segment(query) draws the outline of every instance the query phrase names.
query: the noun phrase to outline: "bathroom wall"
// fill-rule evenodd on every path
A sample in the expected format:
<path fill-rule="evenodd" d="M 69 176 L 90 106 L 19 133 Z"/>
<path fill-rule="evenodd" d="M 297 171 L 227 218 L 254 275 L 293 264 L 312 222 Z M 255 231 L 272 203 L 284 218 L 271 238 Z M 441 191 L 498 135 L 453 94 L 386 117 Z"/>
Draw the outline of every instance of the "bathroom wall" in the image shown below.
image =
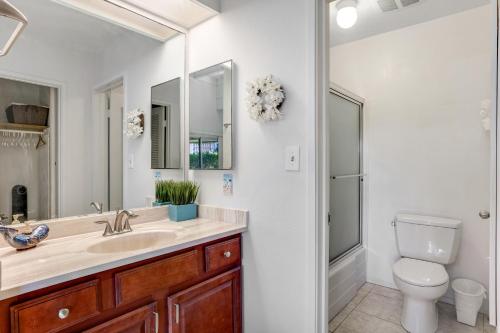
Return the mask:
<path fill-rule="evenodd" d="M 88 112 L 91 108 L 91 76 L 93 72 L 94 54 L 68 48 L 63 44 L 49 44 L 44 42 L 43 33 L 32 26 L 28 25 L 22 36 L 16 43 L 7 56 L 0 58 L 0 77 L 12 77 L 54 85 L 61 86 L 62 113 L 59 118 L 61 130 L 58 134 L 61 147 L 62 160 L 58 162 L 62 169 L 61 178 L 61 190 L 59 194 L 61 198 L 61 216 L 75 215 L 89 210 L 88 204 L 90 200 L 90 160 L 90 147 L 87 143 L 87 126 L 81 126 L 87 123 L 88 117 Z"/>
<path fill-rule="evenodd" d="M 367 227 L 368 281 L 393 287 L 392 265 L 398 258 L 393 229 L 390 224 L 396 213 L 402 211 L 457 218 L 464 222 L 461 247 L 456 263 L 447 268 L 451 277 L 470 277 L 488 287 L 489 222 L 478 218 L 479 210 L 489 208 L 489 162 L 490 136 L 481 127 L 479 112 L 482 100 L 488 99 L 492 90 L 490 84 L 492 56 L 491 13 L 489 5 L 472 10 L 332 48 L 330 75 L 332 81 L 365 98 L 365 141 L 367 184 L 369 201 Z M 451 302 L 450 293 L 444 297 Z"/>
<path fill-rule="evenodd" d="M 314 2 L 303 0 L 222 0 L 222 14 L 190 30 L 189 37 L 189 71 L 193 72 L 230 59 L 234 60 L 233 102 L 234 168 L 229 171 L 190 171 L 190 177 L 201 184 L 200 203 L 249 209 L 250 213 L 249 231 L 243 235 L 244 332 L 280 332 L 295 333 L 314 332 L 315 291 L 314 276 L 315 219 L 310 213 L 309 203 L 314 197 L 314 23 Z M 283 84 L 287 98 L 283 107 L 284 117 L 280 121 L 264 123 L 251 120 L 245 108 L 246 83 L 270 73 Z M 301 145 L 300 172 L 285 171 L 285 148 L 289 145 Z M 226 172 L 234 175 L 234 193 L 227 196 L 223 194 L 223 176 Z"/>
<path fill-rule="evenodd" d="M 184 84 L 185 40 L 184 35 L 179 35 L 164 43 L 144 38 L 136 38 L 132 36 L 115 40 L 114 44 L 109 46 L 101 56 L 94 80 L 94 87 L 108 83 L 120 77 L 124 79 L 125 100 L 124 107 L 124 116 L 130 110 L 138 108 L 145 112 L 145 132 L 137 139 L 131 140 L 124 136 L 124 173 L 124 182 L 123 186 L 124 196 L 124 207 L 132 208 L 137 207 L 143 207 L 147 196 L 154 196 L 154 176 L 156 171 L 151 169 L 151 135 L 150 131 L 151 111 L 151 87 L 176 78 L 181 77 L 181 88 Z M 183 170 L 158 170 L 162 178 L 175 179 L 183 179 Z M 129 166 L 129 159 L 133 159 L 133 167 Z M 181 115 L 184 110 L 181 106 Z"/>

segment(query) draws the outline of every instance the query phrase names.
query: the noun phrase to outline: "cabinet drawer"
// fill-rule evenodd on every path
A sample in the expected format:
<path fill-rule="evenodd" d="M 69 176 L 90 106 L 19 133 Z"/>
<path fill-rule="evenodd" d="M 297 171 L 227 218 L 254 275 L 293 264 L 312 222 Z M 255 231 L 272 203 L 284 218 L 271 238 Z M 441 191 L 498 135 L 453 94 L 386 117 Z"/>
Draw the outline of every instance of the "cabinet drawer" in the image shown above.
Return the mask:
<path fill-rule="evenodd" d="M 200 275 L 201 257 L 198 250 L 194 250 L 169 258 L 161 260 L 139 267 L 121 272 L 115 275 L 116 294 L 116 304 L 119 305 L 152 295 L 155 292 L 167 289 L 196 278 Z"/>
<path fill-rule="evenodd" d="M 95 316 L 101 312 L 100 296 L 98 288 L 98 280 L 94 280 L 76 286 L 19 304 L 11 307 L 11 322 L 12 332 L 17 333 L 32 333 L 48 332 L 52 333 L 57 332 Z"/>
<path fill-rule="evenodd" d="M 207 272 L 215 271 L 215 270 L 236 264 L 240 262 L 240 238 L 236 238 L 230 240 L 215 244 L 207 246 L 205 249 L 205 268 Z"/>

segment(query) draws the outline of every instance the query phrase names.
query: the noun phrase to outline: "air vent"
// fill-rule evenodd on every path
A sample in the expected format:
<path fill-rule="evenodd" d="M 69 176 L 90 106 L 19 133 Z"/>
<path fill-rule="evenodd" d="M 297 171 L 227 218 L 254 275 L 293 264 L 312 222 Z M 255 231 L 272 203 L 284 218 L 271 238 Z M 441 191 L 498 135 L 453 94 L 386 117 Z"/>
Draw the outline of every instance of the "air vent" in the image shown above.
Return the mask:
<path fill-rule="evenodd" d="M 395 0 L 378 0 L 378 4 L 382 11 L 385 12 L 386 12 L 399 9 L 398 8 L 398 6 Z"/>
<path fill-rule="evenodd" d="M 400 0 L 403 7 L 406 7 L 416 3 L 420 1 L 418 0 Z"/>

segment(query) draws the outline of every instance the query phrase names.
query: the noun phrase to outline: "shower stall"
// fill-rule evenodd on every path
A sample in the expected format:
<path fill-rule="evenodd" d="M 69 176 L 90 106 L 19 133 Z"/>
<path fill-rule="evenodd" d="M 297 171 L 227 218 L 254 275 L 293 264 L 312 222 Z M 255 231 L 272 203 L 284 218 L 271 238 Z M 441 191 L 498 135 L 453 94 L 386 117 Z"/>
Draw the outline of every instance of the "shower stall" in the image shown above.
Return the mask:
<path fill-rule="evenodd" d="M 364 100 L 358 96 L 332 83 L 328 99 L 328 123 L 330 176 L 329 183 L 330 200 L 329 205 L 329 258 L 330 262 L 329 283 L 329 316 L 331 320 L 353 297 L 366 280 L 366 274 L 365 255 L 363 247 L 363 226 L 364 188 L 365 176 L 363 169 L 363 106 Z"/>

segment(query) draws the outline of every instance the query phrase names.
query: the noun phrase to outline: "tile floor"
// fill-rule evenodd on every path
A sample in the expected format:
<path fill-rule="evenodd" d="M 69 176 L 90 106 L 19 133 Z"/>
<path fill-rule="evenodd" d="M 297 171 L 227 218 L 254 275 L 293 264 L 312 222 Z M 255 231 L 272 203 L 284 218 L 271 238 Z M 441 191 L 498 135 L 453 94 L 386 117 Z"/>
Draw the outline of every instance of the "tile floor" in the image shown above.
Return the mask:
<path fill-rule="evenodd" d="M 329 324 L 329 332 L 342 333 L 406 333 L 400 323 L 400 317 L 402 309 L 402 296 L 399 291 L 368 283 L 360 289 L 355 297 Z M 488 324 L 487 315 L 479 314 L 477 321 L 476 327 L 471 327 L 460 323 L 456 321 L 456 314 L 453 306 L 445 303 L 438 303 L 439 317 L 439 325 L 437 333 L 494 333 L 496 329 Z"/>

